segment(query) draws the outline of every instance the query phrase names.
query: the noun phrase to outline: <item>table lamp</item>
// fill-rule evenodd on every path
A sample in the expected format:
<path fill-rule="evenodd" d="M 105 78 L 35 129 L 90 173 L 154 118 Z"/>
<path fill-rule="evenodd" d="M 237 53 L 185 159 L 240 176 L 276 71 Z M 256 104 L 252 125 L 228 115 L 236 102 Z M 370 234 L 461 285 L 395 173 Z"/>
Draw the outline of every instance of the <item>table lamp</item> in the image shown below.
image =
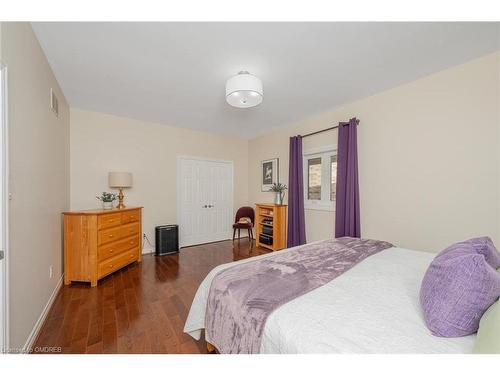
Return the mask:
<path fill-rule="evenodd" d="M 132 187 L 132 174 L 127 172 L 109 172 L 108 177 L 108 181 L 109 187 L 118 188 L 119 190 L 118 199 L 119 197 L 119 203 L 117 207 L 119 209 L 126 208 L 123 202 L 124 196 L 122 189 Z"/>

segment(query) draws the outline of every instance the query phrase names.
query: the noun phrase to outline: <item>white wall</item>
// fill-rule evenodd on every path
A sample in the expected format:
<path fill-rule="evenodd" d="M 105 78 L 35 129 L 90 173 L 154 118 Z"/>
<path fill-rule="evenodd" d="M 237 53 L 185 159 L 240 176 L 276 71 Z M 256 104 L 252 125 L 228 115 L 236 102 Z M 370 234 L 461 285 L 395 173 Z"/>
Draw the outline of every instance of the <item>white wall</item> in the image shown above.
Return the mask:
<path fill-rule="evenodd" d="M 178 155 L 194 156 L 234 161 L 234 210 L 248 203 L 248 141 L 159 124 L 148 123 L 130 119 L 76 109 L 71 109 L 71 209 L 86 209 L 100 207 L 95 197 L 103 191 L 113 191 L 107 185 L 107 175 L 109 171 L 127 171 L 133 173 L 133 187 L 124 191 L 126 204 L 130 206 L 144 206 L 143 215 L 143 230 L 154 245 L 154 227 L 158 225 L 176 223 L 176 164 Z"/>
<path fill-rule="evenodd" d="M 2 61 L 8 66 L 8 92 L 10 171 L 10 190 L 12 197 L 10 204 L 10 301 L 10 346 L 17 349 L 23 346 L 50 297 L 62 274 L 62 227 L 61 212 L 69 208 L 69 108 L 29 23 L 2 23 L 1 44 Z M 50 88 L 54 89 L 59 99 L 59 118 L 49 109 Z M 49 278 L 49 268 L 52 264 L 54 273 L 53 278 Z"/>
<path fill-rule="evenodd" d="M 280 181 L 288 184 L 288 144 L 290 136 L 307 133 L 328 127 L 353 117 L 360 118 L 358 135 L 362 236 L 386 240 L 403 247 L 432 251 L 438 251 L 451 242 L 478 235 L 490 235 L 500 247 L 499 197 L 500 179 L 499 142 L 499 94 L 500 54 L 496 53 L 352 103 L 327 113 L 312 117 L 292 126 L 252 140 L 249 145 L 249 197 L 251 203 L 272 200 L 272 194 L 260 192 L 260 160 L 280 157 Z M 334 218 L 331 212 L 306 210 L 306 234 L 308 242 L 333 236 Z M 336 144 L 337 132 L 333 131 L 304 139 L 304 149 L 323 145 Z"/>

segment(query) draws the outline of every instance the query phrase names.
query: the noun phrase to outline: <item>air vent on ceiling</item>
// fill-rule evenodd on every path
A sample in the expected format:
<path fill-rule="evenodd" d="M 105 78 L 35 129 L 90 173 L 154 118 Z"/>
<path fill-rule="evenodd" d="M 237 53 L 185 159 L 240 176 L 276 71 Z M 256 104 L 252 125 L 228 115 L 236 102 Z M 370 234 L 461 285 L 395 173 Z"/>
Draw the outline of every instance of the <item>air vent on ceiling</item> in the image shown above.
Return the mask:
<path fill-rule="evenodd" d="M 55 114 L 58 118 L 59 111 L 58 110 L 58 99 L 54 92 L 52 88 L 50 90 L 50 108 Z"/>

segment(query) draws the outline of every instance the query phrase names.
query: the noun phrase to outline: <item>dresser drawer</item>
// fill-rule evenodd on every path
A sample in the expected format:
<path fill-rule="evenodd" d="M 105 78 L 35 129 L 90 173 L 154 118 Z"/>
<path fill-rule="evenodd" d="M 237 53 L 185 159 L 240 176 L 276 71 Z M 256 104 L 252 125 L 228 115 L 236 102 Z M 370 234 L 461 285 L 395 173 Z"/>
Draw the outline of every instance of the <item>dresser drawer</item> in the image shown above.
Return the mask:
<path fill-rule="evenodd" d="M 101 230 L 98 233 L 98 245 L 100 245 L 108 243 L 114 241 L 116 241 L 124 237 L 122 234 L 123 230 L 123 226 L 113 228 L 109 229 Z"/>
<path fill-rule="evenodd" d="M 98 267 L 98 279 L 117 270 L 121 268 L 125 265 L 134 261 L 137 260 L 137 256 L 138 252 L 136 248 L 125 252 L 102 262 L 99 262 Z"/>
<path fill-rule="evenodd" d="M 121 221 L 122 213 L 110 213 L 112 214 L 107 214 L 98 216 L 98 230 L 113 227 L 121 224 Z"/>
<path fill-rule="evenodd" d="M 137 222 L 140 220 L 141 212 L 140 210 L 129 210 L 131 211 L 122 212 L 121 215 L 121 223 L 124 224 L 128 223 Z"/>
<path fill-rule="evenodd" d="M 121 237 L 123 238 L 131 236 L 135 236 L 139 235 L 140 231 L 140 224 L 138 223 L 130 223 L 132 224 L 128 224 L 121 226 Z"/>
<path fill-rule="evenodd" d="M 135 236 L 130 238 L 111 243 L 98 247 L 98 262 L 112 257 L 117 256 L 126 251 L 130 249 L 135 249 L 139 248 L 139 237 Z"/>

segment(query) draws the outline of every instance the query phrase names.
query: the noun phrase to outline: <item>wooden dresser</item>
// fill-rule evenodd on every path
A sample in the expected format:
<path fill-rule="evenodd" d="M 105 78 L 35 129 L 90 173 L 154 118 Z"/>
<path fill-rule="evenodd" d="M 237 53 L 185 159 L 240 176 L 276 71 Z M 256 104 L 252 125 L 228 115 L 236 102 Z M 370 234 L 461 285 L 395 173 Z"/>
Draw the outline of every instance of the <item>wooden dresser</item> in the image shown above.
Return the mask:
<path fill-rule="evenodd" d="M 141 261 L 142 247 L 142 206 L 121 209 L 105 210 L 92 210 L 64 212 L 64 283 L 68 284 L 74 281 L 83 281 L 90 282 L 92 286 L 96 286 L 98 280 L 135 261 Z"/>
<path fill-rule="evenodd" d="M 287 224 L 286 217 L 287 205 L 281 205 L 260 203 L 262 204 L 256 204 L 256 217 L 255 221 L 256 235 L 256 242 L 257 246 L 263 247 L 274 251 L 286 248 L 287 242 L 286 236 L 287 232 Z"/>

